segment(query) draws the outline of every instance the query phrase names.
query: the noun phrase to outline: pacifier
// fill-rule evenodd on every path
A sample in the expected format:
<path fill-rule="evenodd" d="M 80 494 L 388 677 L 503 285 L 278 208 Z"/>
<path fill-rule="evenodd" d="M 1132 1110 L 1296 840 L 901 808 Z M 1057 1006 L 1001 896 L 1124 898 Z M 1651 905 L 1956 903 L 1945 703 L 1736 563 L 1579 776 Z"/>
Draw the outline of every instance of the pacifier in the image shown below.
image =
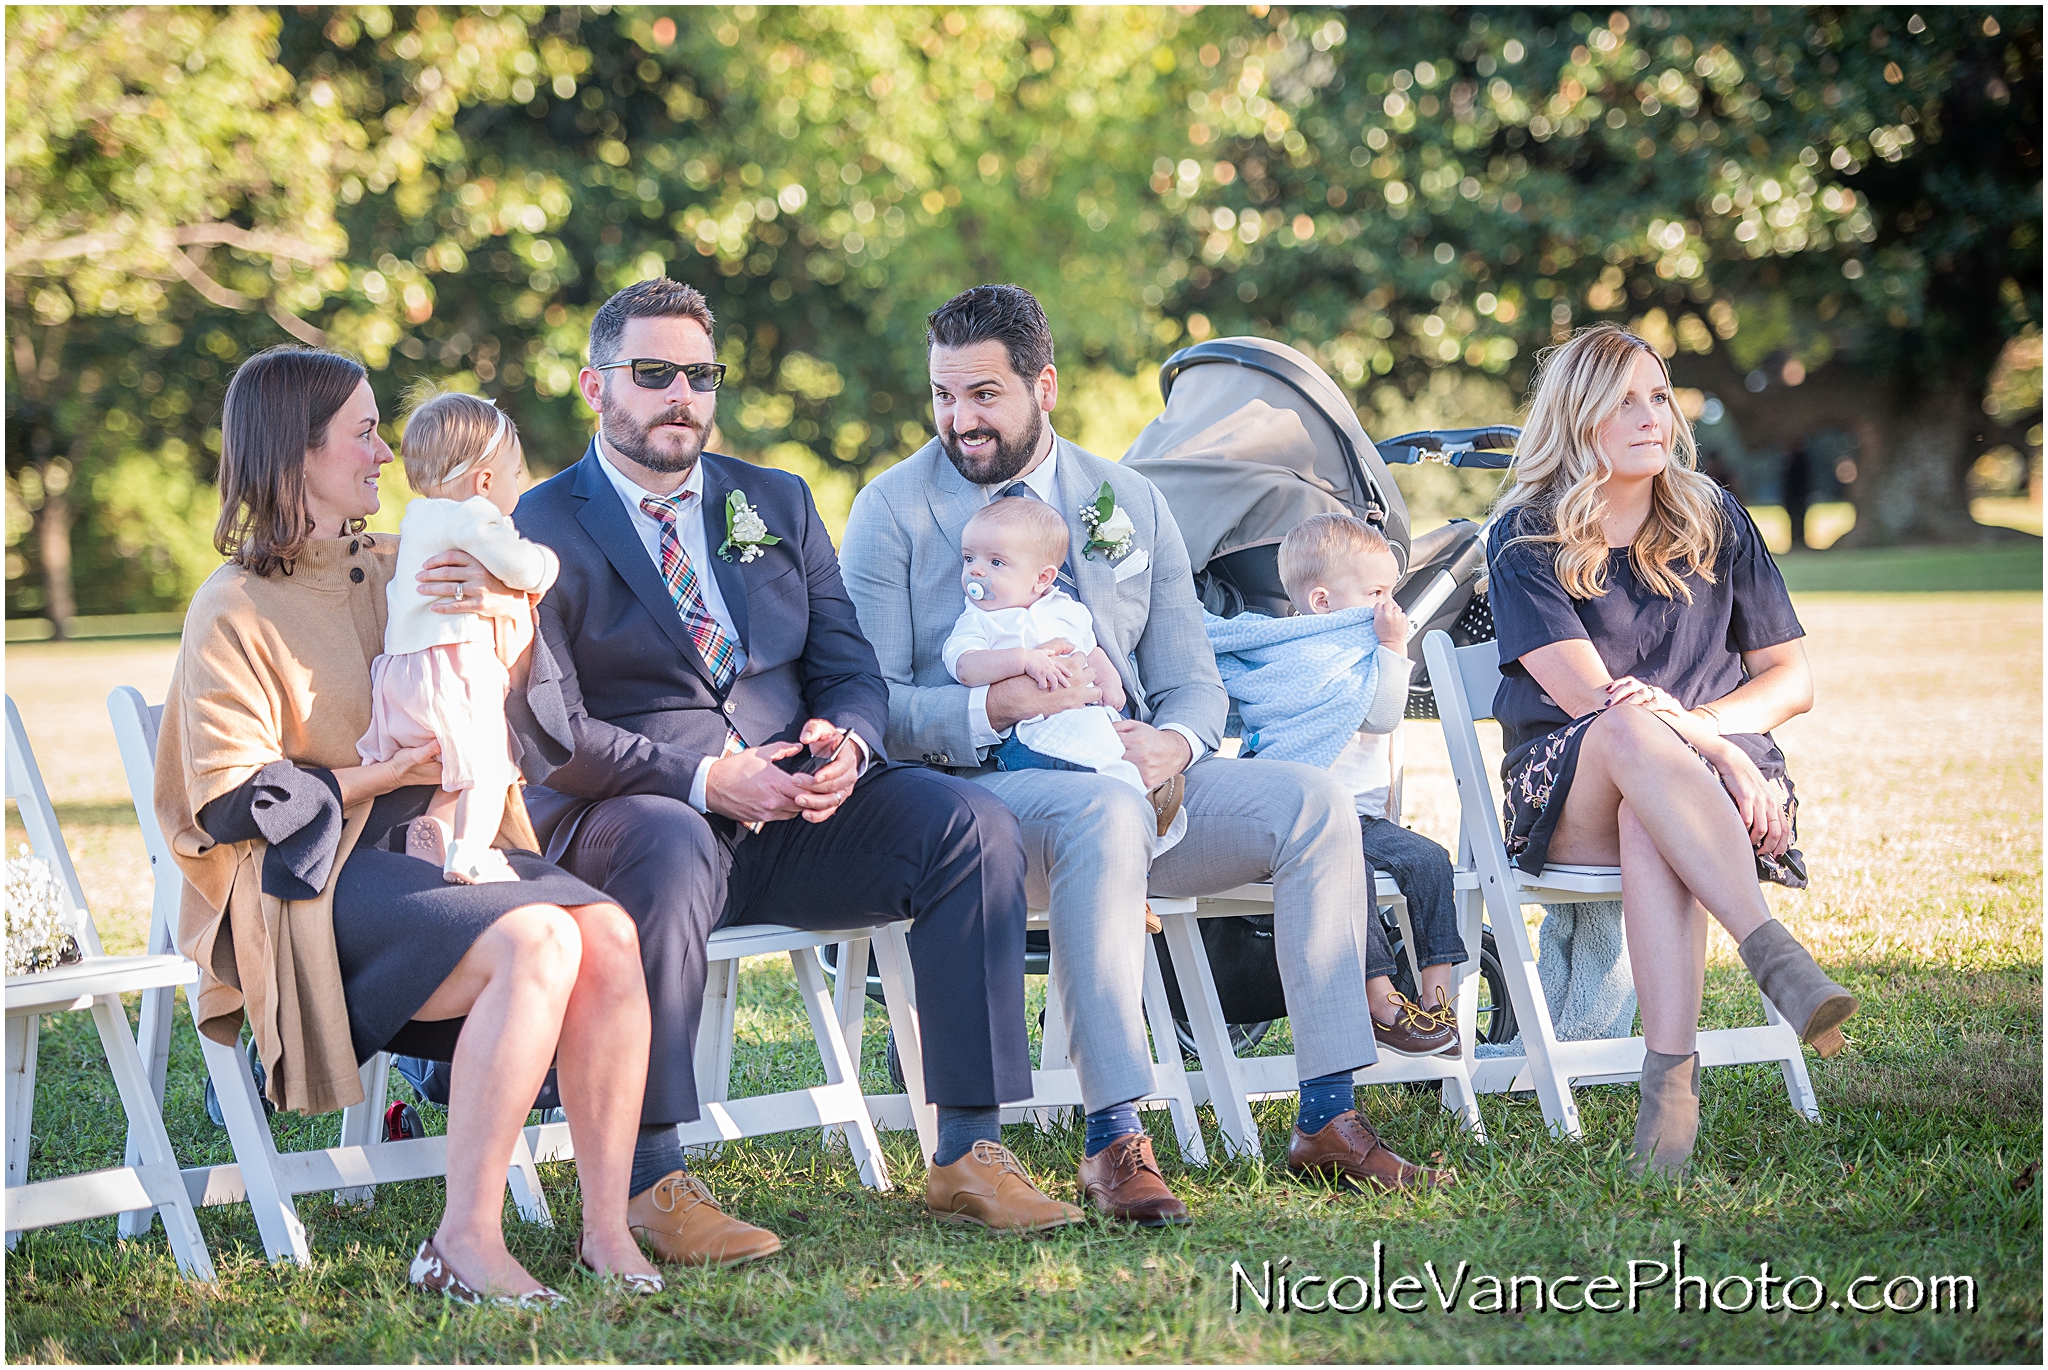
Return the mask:
<path fill-rule="evenodd" d="M 987 587 L 981 581 L 970 581 L 965 588 L 966 596 L 977 602 L 987 597 Z"/>

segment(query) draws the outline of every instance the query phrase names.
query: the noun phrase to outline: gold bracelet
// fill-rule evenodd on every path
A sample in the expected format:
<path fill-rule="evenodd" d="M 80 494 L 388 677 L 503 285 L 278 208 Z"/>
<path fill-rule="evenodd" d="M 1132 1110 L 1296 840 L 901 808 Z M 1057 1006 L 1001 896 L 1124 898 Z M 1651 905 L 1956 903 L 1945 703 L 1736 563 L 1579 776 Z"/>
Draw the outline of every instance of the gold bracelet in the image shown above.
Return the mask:
<path fill-rule="evenodd" d="M 1717 736 L 1725 736 L 1725 726 L 1717 710 L 1709 705 L 1700 705 L 1697 711 L 1707 714 L 1711 718 Z"/>

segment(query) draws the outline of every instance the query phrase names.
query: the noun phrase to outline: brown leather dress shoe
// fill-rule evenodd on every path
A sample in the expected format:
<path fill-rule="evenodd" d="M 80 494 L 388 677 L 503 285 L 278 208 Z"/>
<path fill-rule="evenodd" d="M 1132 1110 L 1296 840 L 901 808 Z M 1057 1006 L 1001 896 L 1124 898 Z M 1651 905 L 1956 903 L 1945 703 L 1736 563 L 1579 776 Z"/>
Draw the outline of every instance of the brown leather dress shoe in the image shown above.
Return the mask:
<path fill-rule="evenodd" d="M 1105 1217 L 1151 1227 L 1188 1224 L 1191 1220 L 1184 1204 L 1170 1192 L 1157 1165 L 1150 1138 L 1141 1132 L 1116 1139 L 1093 1157 L 1084 1156 L 1079 1165 L 1080 1197 Z"/>
<path fill-rule="evenodd" d="M 1020 1234 L 1048 1230 L 1084 1221 L 1081 1209 L 1049 1198 L 1034 1185 L 1014 1155 L 999 1143 L 983 1140 L 975 1142 L 969 1153 L 949 1165 L 928 1167 L 927 1200 L 932 1216 L 941 1223 L 978 1226 L 1005 1233 Z"/>
<path fill-rule="evenodd" d="M 780 1250 L 782 1243 L 775 1234 L 740 1221 L 722 1212 L 703 1181 L 683 1170 L 672 1172 L 646 1191 L 628 1201 L 628 1227 L 657 1260 L 673 1264 L 724 1268 L 768 1256 Z"/>
<path fill-rule="evenodd" d="M 1455 1181 L 1455 1171 L 1414 1166 L 1387 1148 L 1367 1121 L 1354 1110 L 1346 1110 L 1313 1134 L 1304 1134 L 1297 1126 L 1293 1131 L 1287 1155 L 1287 1165 L 1291 1173 L 1338 1179 L 1382 1190 L 1426 1190 L 1446 1187 Z"/>
<path fill-rule="evenodd" d="M 1446 1024 L 1435 1014 L 1396 991 L 1388 996 L 1396 1008 L 1395 1022 L 1386 1025 L 1374 1018 L 1373 1029 L 1377 1045 L 1396 1054 L 1412 1057 L 1433 1056 L 1457 1047 L 1455 1022 Z"/>

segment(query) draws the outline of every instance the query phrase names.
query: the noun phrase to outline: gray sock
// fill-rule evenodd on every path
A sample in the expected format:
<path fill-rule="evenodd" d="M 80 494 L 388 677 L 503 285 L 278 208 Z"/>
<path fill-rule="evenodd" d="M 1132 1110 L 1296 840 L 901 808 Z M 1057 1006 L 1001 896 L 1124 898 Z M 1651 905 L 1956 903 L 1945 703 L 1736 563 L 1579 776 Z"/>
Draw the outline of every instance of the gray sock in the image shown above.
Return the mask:
<path fill-rule="evenodd" d="M 686 1167 L 675 1123 L 641 1125 L 638 1133 L 629 1188 L 629 1199 L 647 1191 L 668 1174 Z"/>
<path fill-rule="evenodd" d="M 1000 1108 L 996 1106 L 982 1108 L 938 1106 L 938 1142 L 931 1164 L 941 1167 L 955 1163 L 969 1152 L 977 1141 L 986 1140 L 1000 1142 Z"/>

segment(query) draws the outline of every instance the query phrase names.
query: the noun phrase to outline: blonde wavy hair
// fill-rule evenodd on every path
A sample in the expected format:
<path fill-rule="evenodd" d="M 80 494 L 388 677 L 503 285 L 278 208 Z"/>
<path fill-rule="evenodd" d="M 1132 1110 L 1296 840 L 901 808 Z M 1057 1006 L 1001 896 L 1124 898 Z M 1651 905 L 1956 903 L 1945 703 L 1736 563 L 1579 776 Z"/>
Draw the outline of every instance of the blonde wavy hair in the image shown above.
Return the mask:
<path fill-rule="evenodd" d="M 1637 355 L 1651 356 L 1669 384 L 1669 369 L 1648 342 L 1616 324 L 1602 323 L 1582 329 L 1541 358 L 1515 464 L 1515 481 L 1496 507 L 1496 517 L 1524 509 L 1524 531 L 1509 542 L 1554 545 L 1558 581 L 1573 598 L 1592 599 L 1605 594 L 1609 553 L 1601 521 L 1607 509 L 1603 486 L 1612 471 L 1598 450 L 1597 431 L 1625 400 Z M 1659 596 L 1692 603 L 1687 575 L 1714 583 L 1713 567 L 1728 530 L 1719 485 L 1698 470 L 1694 433 L 1674 400 L 1672 447 L 1665 468 L 1653 478 L 1650 513 L 1628 549 L 1636 574 Z"/>

